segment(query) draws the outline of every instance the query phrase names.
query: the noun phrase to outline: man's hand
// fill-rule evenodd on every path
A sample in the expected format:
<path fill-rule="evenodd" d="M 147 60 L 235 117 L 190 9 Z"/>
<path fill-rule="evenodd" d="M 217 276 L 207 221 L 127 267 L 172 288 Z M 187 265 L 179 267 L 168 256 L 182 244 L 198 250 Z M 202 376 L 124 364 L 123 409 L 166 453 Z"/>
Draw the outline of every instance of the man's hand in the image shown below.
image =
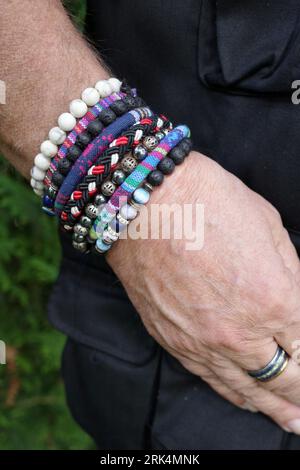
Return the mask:
<path fill-rule="evenodd" d="M 265 366 L 274 356 L 278 342 L 291 356 L 294 351 L 292 345 L 294 341 L 300 338 L 300 308 L 299 263 L 298 258 L 276 210 L 264 199 L 249 189 L 239 180 L 208 158 L 193 152 L 182 166 L 157 189 L 153 193 L 151 201 L 155 203 L 173 204 L 200 203 L 205 204 L 205 240 L 203 249 L 199 251 L 189 251 L 185 250 L 186 240 L 120 240 L 108 255 L 108 261 L 121 280 L 150 334 L 189 370 L 207 382 L 222 396 L 238 406 L 260 411 L 269 416 L 283 428 L 300 434 L 300 368 L 292 359 L 283 374 L 269 383 L 262 384 L 248 376 L 245 370 L 254 370 Z"/>
<path fill-rule="evenodd" d="M 298 368 L 292 361 L 282 376 L 267 385 L 258 384 L 244 373 L 242 368 L 253 369 L 264 366 L 273 356 L 278 341 L 290 354 L 293 340 L 300 338 L 299 316 L 298 259 L 276 212 L 269 204 L 211 161 L 193 153 L 188 161 L 153 194 L 152 202 L 204 203 L 206 208 L 205 244 L 202 251 L 185 251 L 185 240 L 123 240 L 115 246 L 108 258 L 115 271 L 119 275 L 150 333 L 187 368 L 204 379 L 223 396 L 237 405 L 252 406 L 267 414 L 284 427 L 292 420 L 300 418 L 300 376 Z M 83 88 L 107 76 L 107 72 L 79 34 L 75 30 L 58 0 L 45 0 L 37 2 L 13 0 L 1 3 L 0 28 L 0 51 L 1 79 L 7 83 L 7 104 L 0 107 L 0 148 L 10 160 L 27 178 L 40 143 L 46 136 L 45 132 L 56 123 L 57 116 L 66 109 L 70 100 L 79 96 Z"/>
<path fill-rule="evenodd" d="M 30 169 L 42 141 L 46 139 L 50 128 L 57 125 L 57 118 L 63 112 L 68 110 L 70 101 L 80 96 L 84 88 L 94 85 L 97 81 L 108 77 L 108 72 L 88 44 L 73 26 L 60 0 L 41 0 L 33 2 L 32 0 L 11 0 L 0 2 L 1 9 L 0 18 L 0 79 L 6 83 L 6 105 L 0 105 L 0 150 L 25 177 L 30 178 Z"/>

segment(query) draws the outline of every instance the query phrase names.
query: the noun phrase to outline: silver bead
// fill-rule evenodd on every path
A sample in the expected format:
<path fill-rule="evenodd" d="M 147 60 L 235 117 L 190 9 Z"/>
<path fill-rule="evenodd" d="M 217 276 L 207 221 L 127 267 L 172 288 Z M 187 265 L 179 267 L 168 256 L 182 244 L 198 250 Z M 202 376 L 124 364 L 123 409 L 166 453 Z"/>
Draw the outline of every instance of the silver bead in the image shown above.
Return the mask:
<path fill-rule="evenodd" d="M 111 181 L 110 180 L 103 182 L 101 186 L 101 190 L 105 196 L 111 196 L 114 192 L 116 188 L 115 184 Z"/>
<path fill-rule="evenodd" d="M 92 219 L 95 219 L 97 217 L 98 213 L 98 207 L 91 203 L 86 206 L 85 211 L 86 215 Z"/>
<path fill-rule="evenodd" d="M 73 241 L 80 243 L 85 241 L 85 237 L 86 236 L 75 233 L 73 233 L 73 236 L 72 237 Z"/>
<path fill-rule="evenodd" d="M 73 241 L 72 243 L 74 248 L 81 252 L 81 253 L 85 253 L 87 250 L 87 243 L 83 242 L 79 243 L 80 242 Z"/>
<path fill-rule="evenodd" d="M 102 204 L 105 204 L 106 202 L 106 197 L 102 194 L 97 194 L 95 198 L 94 203 L 97 207 L 98 206 Z"/>
<path fill-rule="evenodd" d="M 143 160 L 146 156 L 147 154 L 147 150 L 141 145 L 137 145 L 139 146 L 136 146 L 133 152 L 135 158 L 139 161 Z"/>
<path fill-rule="evenodd" d="M 88 229 L 80 224 L 79 223 L 74 226 L 74 231 L 76 234 L 86 236 L 88 232 Z"/>
<path fill-rule="evenodd" d="M 57 190 L 51 185 L 47 188 L 47 194 L 50 198 L 55 199 L 57 194 Z"/>
<path fill-rule="evenodd" d="M 88 228 L 90 228 L 92 226 L 92 222 L 91 218 L 85 215 L 80 218 L 80 224 L 85 227 Z"/>
<path fill-rule="evenodd" d="M 155 136 L 160 142 L 165 136 L 165 134 L 161 131 L 160 131 L 156 133 Z"/>
<path fill-rule="evenodd" d="M 116 184 L 116 185 L 120 185 L 122 184 L 126 177 L 125 173 L 120 169 L 118 169 L 114 171 L 112 175 L 112 182 Z"/>
<path fill-rule="evenodd" d="M 137 162 L 135 158 L 131 156 L 127 156 L 122 160 L 121 164 L 122 168 L 125 172 L 129 172 L 133 171 L 136 167 L 137 166 Z"/>
<path fill-rule="evenodd" d="M 154 136 L 146 136 L 143 140 L 143 144 L 147 150 L 153 150 L 158 144 L 158 139 Z"/>

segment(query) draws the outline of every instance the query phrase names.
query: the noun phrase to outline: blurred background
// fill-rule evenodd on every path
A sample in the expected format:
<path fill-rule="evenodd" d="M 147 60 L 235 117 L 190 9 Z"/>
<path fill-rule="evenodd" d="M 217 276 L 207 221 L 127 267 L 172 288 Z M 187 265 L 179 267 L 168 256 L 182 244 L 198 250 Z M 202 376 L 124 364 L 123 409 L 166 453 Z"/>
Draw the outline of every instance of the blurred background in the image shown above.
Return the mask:
<path fill-rule="evenodd" d="M 7 344 L 7 365 L 0 365 L 0 450 L 39 449 L 92 449 L 94 445 L 90 438 L 75 424 L 66 406 L 62 381 L 60 377 L 60 358 L 65 340 L 64 336 L 52 329 L 47 321 L 46 314 L 47 299 L 52 285 L 58 275 L 59 259 L 59 246 L 55 221 L 42 214 L 39 200 L 27 184 L 0 155 L 0 214 L 1 218 L 0 231 L 0 337 Z M 85 0 L 70 0 L 64 2 L 72 15 L 79 28 L 83 27 L 85 14 Z M 34 225 L 33 221 L 39 219 L 39 225 Z"/>

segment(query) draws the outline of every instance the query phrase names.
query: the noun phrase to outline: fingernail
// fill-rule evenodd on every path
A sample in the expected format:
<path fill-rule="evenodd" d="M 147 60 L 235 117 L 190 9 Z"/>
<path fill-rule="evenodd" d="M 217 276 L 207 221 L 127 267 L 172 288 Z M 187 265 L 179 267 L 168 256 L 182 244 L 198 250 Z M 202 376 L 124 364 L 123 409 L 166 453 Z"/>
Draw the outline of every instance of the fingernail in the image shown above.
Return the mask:
<path fill-rule="evenodd" d="M 287 424 L 287 428 L 292 432 L 296 434 L 300 435 L 300 419 L 294 419 L 296 420 L 289 421 Z"/>

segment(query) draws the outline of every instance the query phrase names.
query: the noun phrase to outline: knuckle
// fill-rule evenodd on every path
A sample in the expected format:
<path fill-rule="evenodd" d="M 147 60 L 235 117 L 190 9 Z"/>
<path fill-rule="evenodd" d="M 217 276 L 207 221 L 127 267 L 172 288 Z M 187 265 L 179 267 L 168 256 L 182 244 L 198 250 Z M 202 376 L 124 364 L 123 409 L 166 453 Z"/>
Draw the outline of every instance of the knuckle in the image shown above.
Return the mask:
<path fill-rule="evenodd" d="M 212 339 L 212 346 L 222 351 L 230 351 L 238 354 L 243 353 L 244 349 L 243 340 L 242 335 L 238 332 L 235 331 L 233 327 L 225 326 L 227 327 L 223 327 L 216 329 L 214 333 L 214 337 Z"/>
<path fill-rule="evenodd" d="M 263 199 L 263 201 L 265 209 L 269 215 L 273 220 L 274 221 L 281 224 L 282 222 L 282 218 L 280 213 L 270 202 L 265 199 Z"/>

